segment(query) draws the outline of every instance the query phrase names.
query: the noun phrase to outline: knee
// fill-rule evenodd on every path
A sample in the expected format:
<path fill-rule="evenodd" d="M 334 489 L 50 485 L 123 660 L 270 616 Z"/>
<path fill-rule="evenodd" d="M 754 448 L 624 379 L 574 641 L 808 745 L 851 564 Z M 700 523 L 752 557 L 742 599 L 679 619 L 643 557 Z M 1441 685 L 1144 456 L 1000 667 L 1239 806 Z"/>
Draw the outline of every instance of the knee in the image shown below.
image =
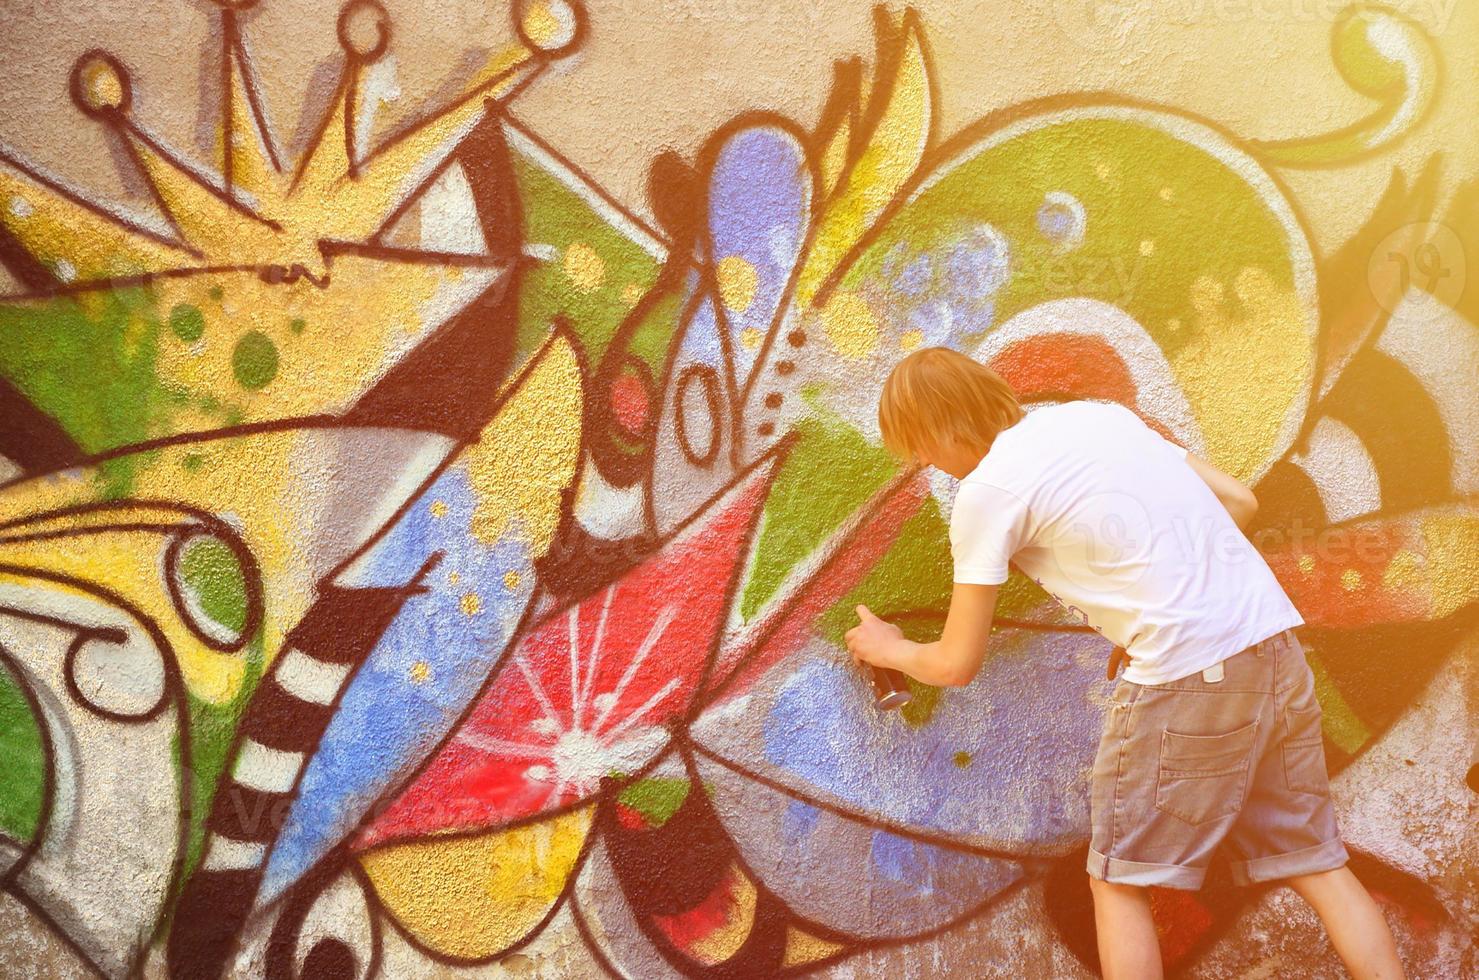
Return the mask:
<path fill-rule="evenodd" d="M 1307 901 L 1312 901 L 1323 895 L 1331 892 L 1348 888 L 1357 881 L 1346 866 L 1341 868 L 1309 874 L 1293 876 L 1283 879 L 1280 883 L 1288 886 Z"/>

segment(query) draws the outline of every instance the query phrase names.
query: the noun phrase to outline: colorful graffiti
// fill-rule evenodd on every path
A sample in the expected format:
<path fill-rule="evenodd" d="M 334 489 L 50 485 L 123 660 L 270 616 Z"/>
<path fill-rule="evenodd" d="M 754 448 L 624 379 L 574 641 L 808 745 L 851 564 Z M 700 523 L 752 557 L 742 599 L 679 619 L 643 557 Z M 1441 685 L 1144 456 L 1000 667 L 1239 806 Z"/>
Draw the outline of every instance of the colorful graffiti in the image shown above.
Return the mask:
<path fill-rule="evenodd" d="M 942 138 L 935 62 L 919 12 L 874 10 L 875 57 L 841 60 L 816 120 L 746 111 L 715 131 L 691 159 L 667 149 L 651 159 L 644 219 L 517 116 L 518 97 L 587 45 L 593 15 L 575 0 L 519 0 L 510 37 L 454 93 L 386 132 L 376 125 L 397 25 L 377 0 L 344 4 L 322 111 L 293 148 L 270 118 L 255 51 L 294 40 L 252 36 L 253 2 L 216 2 L 201 87 L 215 158 L 201 164 L 151 131 L 128 65 L 94 48 L 60 82 L 156 206 L 148 216 L 99 202 L 0 147 L 0 394 L 0 960 L 6 974 L 341 977 L 489 974 L 620 977 L 1091 976 L 1097 965 L 1086 876 L 1087 775 L 1106 699 L 1105 644 L 1018 575 L 1003 590 L 994 652 L 971 686 L 916 692 L 900 715 L 876 713 L 840 642 L 860 601 L 922 638 L 938 633 L 949 596 L 948 478 L 897 467 L 879 445 L 875 401 L 891 363 L 921 345 L 948 345 L 994 365 L 1032 402 L 1111 399 L 1255 486 L 1264 506 L 1252 535 L 1304 614 L 1337 800 L 1357 871 L 1379 894 L 1416 976 L 1461 976 L 1476 970 L 1475 656 L 1479 551 L 1479 292 L 1464 285 L 1464 255 L 1479 253 L 1479 180 L 1432 157 L 1414 173 L 1394 166 L 1385 192 L 1342 247 L 1318 255 L 1286 174 L 1367 160 L 1403 143 L 1444 97 L 1436 40 L 1401 11 L 1353 4 L 1331 23 L 1333 67 L 1376 108 L 1330 133 L 1255 141 L 1184 109 L 1100 92 L 1059 95 L 999 108 Z M 1207 890 L 1154 896 L 1167 963 L 1182 976 L 1336 975 L 1312 919 L 1280 888 L 1237 890 L 1216 867 Z"/>

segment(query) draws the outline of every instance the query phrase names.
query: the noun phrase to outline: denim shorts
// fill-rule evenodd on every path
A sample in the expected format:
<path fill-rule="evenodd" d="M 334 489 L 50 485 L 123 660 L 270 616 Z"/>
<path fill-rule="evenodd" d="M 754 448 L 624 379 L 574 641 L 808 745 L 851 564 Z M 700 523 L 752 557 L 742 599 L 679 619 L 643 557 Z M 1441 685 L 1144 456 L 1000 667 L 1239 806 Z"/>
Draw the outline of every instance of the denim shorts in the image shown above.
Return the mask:
<path fill-rule="evenodd" d="M 1114 690 L 1091 776 L 1091 839 L 1086 870 L 1092 877 L 1112 882 L 1196 890 L 1202 886 L 1214 850 L 1229 843 L 1233 880 L 1247 884 L 1336 869 L 1348 861 L 1329 793 L 1321 730 L 1321 712 L 1303 649 L 1292 631 L 1280 632 L 1241 651 L 1206 671 L 1161 684 L 1143 686 L 1122 679 Z"/>

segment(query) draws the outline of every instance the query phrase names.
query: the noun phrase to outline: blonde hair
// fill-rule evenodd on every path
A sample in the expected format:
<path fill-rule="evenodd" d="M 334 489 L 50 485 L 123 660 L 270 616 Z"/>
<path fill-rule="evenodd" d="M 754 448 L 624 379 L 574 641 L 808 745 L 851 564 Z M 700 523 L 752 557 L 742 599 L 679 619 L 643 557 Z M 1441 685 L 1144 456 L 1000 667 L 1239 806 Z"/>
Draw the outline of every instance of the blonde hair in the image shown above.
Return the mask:
<path fill-rule="evenodd" d="M 1024 413 L 1013 389 L 994 370 L 948 347 L 923 347 L 909 354 L 896 365 L 883 386 L 877 417 L 885 446 L 891 453 L 907 463 L 917 461 L 921 452 L 943 448 L 952 441 L 984 455 L 998 434 L 1021 419 Z"/>

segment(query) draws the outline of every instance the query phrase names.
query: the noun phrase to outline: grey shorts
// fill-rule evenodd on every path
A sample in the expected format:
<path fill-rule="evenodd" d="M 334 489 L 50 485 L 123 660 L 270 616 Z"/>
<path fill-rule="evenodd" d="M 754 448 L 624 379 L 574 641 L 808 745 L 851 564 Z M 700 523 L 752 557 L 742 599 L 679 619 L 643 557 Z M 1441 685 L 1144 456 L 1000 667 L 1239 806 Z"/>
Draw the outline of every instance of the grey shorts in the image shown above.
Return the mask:
<path fill-rule="evenodd" d="M 1091 837 L 1087 868 L 1092 877 L 1112 882 L 1196 890 L 1201 887 L 1213 852 L 1225 842 L 1232 847 L 1232 875 L 1240 885 L 1335 869 L 1348 861 L 1329 793 L 1321 731 L 1321 713 L 1302 646 L 1291 631 L 1280 632 L 1222 661 L 1219 681 L 1215 669 L 1154 686 L 1121 680 L 1114 690 L 1091 776 Z"/>

